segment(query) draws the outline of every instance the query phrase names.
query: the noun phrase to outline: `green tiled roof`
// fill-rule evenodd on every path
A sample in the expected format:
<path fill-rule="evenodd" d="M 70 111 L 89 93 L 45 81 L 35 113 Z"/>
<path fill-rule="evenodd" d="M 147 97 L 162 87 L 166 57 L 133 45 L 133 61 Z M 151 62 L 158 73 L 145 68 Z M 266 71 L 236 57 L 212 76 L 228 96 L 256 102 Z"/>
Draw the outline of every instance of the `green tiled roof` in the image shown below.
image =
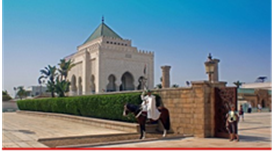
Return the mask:
<path fill-rule="evenodd" d="M 238 93 L 249 94 L 254 94 L 254 89 L 242 88 L 238 88 Z"/>
<path fill-rule="evenodd" d="M 251 88 L 238 88 L 237 91 L 238 93 L 247 94 L 255 94 L 255 89 Z M 270 94 L 272 94 L 272 90 L 268 90 L 268 94 L 272 95 Z"/>
<path fill-rule="evenodd" d="M 84 44 L 95 39 L 99 37 L 104 36 L 112 37 L 122 39 L 122 38 L 117 34 L 110 28 L 104 23 L 100 24 L 99 26 L 91 35 L 84 43 Z"/>

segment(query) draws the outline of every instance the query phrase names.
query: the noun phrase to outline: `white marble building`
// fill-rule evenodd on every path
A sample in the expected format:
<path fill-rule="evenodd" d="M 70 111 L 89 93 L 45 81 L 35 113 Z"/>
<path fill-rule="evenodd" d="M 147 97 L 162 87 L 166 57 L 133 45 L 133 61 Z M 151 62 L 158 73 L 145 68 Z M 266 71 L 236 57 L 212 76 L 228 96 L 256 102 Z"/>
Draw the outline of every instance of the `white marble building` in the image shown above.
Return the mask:
<path fill-rule="evenodd" d="M 77 47 L 77 52 L 72 55 L 66 57 L 66 59 L 72 59 L 76 66 L 72 68 L 68 75 L 68 78 L 71 83 L 70 91 L 70 95 L 77 95 L 116 91 L 132 90 L 143 89 L 142 85 L 140 85 L 140 81 L 138 81 L 141 76 L 147 78 L 146 84 L 148 88 L 154 88 L 154 54 L 153 52 L 137 50 L 137 47 L 133 47 L 131 44 L 131 40 L 123 39 L 105 24 L 102 19 L 102 22 L 86 41 L 81 45 Z"/>

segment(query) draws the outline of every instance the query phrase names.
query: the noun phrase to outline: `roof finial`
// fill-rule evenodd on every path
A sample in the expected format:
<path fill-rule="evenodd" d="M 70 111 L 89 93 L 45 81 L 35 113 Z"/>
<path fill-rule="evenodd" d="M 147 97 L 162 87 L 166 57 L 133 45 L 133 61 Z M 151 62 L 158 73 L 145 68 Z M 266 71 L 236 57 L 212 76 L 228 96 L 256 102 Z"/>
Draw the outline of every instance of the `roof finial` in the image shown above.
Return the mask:
<path fill-rule="evenodd" d="M 212 60 L 212 56 L 210 52 L 208 56 L 208 61 L 211 61 Z"/>
<path fill-rule="evenodd" d="M 102 23 L 104 23 L 104 16 L 102 16 Z"/>

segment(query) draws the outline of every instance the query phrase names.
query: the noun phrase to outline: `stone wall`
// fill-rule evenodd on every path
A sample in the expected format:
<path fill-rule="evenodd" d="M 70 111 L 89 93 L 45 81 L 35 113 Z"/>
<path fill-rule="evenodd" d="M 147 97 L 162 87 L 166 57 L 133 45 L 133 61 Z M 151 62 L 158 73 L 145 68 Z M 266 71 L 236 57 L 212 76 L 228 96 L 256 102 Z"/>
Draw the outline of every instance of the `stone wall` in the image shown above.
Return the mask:
<path fill-rule="evenodd" d="M 172 88 L 156 90 L 151 90 L 155 93 L 161 95 L 162 104 L 168 109 L 170 113 L 171 129 L 174 133 L 179 134 L 192 134 L 196 137 L 214 137 L 214 125 L 215 127 L 214 118 L 214 87 L 218 87 L 225 86 L 226 83 L 224 82 L 209 83 L 208 81 L 201 81 L 199 82 L 192 82 L 192 86 L 187 88 Z"/>
<path fill-rule="evenodd" d="M 2 101 L 2 112 L 10 111 L 14 111 L 18 110 L 18 108 L 16 102 L 17 101 Z"/>
<path fill-rule="evenodd" d="M 173 132 L 176 134 L 184 134 L 193 135 L 196 137 L 202 137 L 200 138 L 209 137 L 214 137 L 214 131 L 215 125 L 214 118 L 215 114 L 214 107 L 214 87 L 223 87 L 227 84 L 224 82 L 218 82 L 200 81 L 198 82 L 192 82 L 192 87 L 178 88 L 174 88 L 156 89 L 151 91 L 155 94 L 158 94 L 161 98 L 162 105 L 168 109 L 170 114 L 171 130 Z M 124 93 L 137 92 L 136 91 L 112 92 L 102 93 L 98 95 L 113 94 L 119 94 Z"/>

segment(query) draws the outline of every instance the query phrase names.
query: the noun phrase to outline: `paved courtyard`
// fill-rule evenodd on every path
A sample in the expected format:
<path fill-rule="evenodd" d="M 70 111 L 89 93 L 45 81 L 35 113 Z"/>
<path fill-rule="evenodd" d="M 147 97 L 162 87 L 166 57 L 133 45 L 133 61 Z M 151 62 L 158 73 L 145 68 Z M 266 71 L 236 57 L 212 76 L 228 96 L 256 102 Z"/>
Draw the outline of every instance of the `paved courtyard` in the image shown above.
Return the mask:
<path fill-rule="evenodd" d="M 12 113 L 2 113 L 3 120 L 2 121 L 3 124 L 2 129 L 2 142 L 3 148 L 8 147 L 22 147 L 26 148 L 27 147 L 35 148 L 48 147 L 36 141 L 39 138 L 61 137 L 64 136 L 78 136 L 98 134 L 103 134 L 126 133 L 126 132 L 116 130 L 106 129 L 85 124 L 78 123 L 71 121 L 42 116 L 34 116 L 22 114 L 18 114 L 14 112 Z M 162 147 L 166 148 L 177 147 L 181 148 L 192 147 L 222 147 L 220 148 L 229 147 L 261 147 L 270 148 L 272 139 L 271 133 L 272 131 L 271 121 L 271 117 L 272 113 L 254 113 L 250 114 L 245 114 L 245 122 L 240 122 L 239 126 L 240 142 L 230 142 L 226 139 L 210 138 L 203 139 L 199 138 L 187 138 L 172 140 L 163 140 L 148 142 L 135 143 L 119 145 L 114 145 L 102 146 L 105 147 L 139 147 L 145 148 L 148 147 Z"/>
<path fill-rule="evenodd" d="M 102 134 L 127 133 L 126 132 L 98 127 L 90 125 L 78 123 L 71 121 L 42 116 L 34 116 L 23 114 L 18 114 L 14 112 L 7 112 L 2 114 L 2 144 L 3 148 L 23 147 L 26 148 L 35 148 L 48 147 L 36 141 L 40 138 L 64 137 L 71 136 L 97 135 Z"/>
<path fill-rule="evenodd" d="M 162 141 L 162 140 L 150 142 L 140 143 L 129 144 L 106 146 L 102 147 L 109 147 L 114 148 L 118 147 L 127 148 L 162 148 L 160 147 L 167 148 L 268 148 L 272 147 L 272 123 L 271 119 L 272 113 L 253 113 L 251 114 L 245 114 L 245 122 L 240 121 L 239 128 L 240 142 L 229 142 L 229 139 L 209 138 L 204 139 L 202 138 L 186 138 L 174 140 L 166 140 Z"/>

